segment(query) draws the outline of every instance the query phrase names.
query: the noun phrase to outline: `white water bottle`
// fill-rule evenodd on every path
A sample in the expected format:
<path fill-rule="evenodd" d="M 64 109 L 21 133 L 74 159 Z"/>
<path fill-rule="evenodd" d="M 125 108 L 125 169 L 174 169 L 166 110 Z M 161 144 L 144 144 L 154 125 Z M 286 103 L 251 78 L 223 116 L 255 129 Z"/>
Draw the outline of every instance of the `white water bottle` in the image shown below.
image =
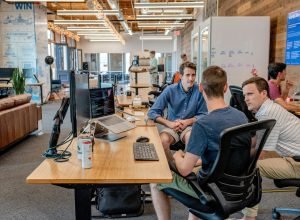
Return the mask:
<path fill-rule="evenodd" d="M 82 168 L 91 168 L 92 166 L 92 144 L 91 140 L 86 140 L 84 141 L 83 141 L 81 146 L 83 147 L 81 147 L 82 153 Z"/>

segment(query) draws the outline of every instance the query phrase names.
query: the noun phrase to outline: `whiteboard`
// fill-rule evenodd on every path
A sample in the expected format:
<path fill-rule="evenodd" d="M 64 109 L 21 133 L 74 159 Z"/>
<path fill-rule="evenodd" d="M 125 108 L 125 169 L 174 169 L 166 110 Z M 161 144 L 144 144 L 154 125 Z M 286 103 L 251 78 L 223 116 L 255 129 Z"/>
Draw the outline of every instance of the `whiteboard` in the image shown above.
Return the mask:
<path fill-rule="evenodd" d="M 258 76 L 267 79 L 267 69 L 269 61 L 270 24 L 270 18 L 266 16 L 246 16 L 244 17 L 239 16 L 235 17 L 211 17 L 209 26 L 210 32 L 210 65 L 217 65 L 223 68 L 227 72 L 228 82 L 229 85 L 235 85 L 240 86 L 246 80 L 253 76 L 251 72 L 256 71 Z M 225 97 L 228 102 L 230 96 L 228 91 Z"/>

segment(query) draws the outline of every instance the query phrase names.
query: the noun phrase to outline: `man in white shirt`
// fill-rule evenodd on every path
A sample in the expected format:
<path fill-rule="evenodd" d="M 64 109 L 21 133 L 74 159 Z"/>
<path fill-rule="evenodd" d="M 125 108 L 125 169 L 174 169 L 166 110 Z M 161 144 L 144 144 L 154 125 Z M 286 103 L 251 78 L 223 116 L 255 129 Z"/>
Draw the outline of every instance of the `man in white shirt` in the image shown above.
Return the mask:
<path fill-rule="evenodd" d="M 157 85 L 159 83 L 158 80 L 158 66 L 157 68 L 158 63 L 157 59 L 155 57 L 155 51 L 150 51 L 150 65 L 149 63 L 150 67 L 148 68 L 150 75 L 151 83 Z"/>
<path fill-rule="evenodd" d="M 249 110 L 255 113 L 255 117 L 259 120 L 268 119 L 276 119 L 276 123 L 267 140 L 260 156 L 260 159 L 257 164 L 260 170 L 262 176 L 272 179 L 281 179 L 300 178 L 300 162 L 297 162 L 291 157 L 300 155 L 300 120 L 281 106 L 269 99 L 269 89 L 268 82 L 264 79 L 260 77 L 252 77 L 244 82 L 242 85 L 246 103 Z M 243 210 L 245 216 L 244 219 L 249 220 L 255 220 L 257 215 L 258 206 L 257 206 Z M 269 151 L 274 151 L 280 156 L 277 158 L 268 158 L 267 156 Z"/>

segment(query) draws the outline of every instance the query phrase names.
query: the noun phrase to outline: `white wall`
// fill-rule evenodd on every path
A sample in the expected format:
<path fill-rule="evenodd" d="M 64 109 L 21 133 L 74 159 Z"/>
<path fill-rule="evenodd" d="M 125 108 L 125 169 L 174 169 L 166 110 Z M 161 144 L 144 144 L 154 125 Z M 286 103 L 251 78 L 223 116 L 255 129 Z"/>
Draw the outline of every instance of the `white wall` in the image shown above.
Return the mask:
<path fill-rule="evenodd" d="M 127 34 L 125 41 L 125 45 L 124 45 L 119 42 L 91 42 L 82 38 L 81 38 L 79 43 L 78 46 L 79 49 L 82 49 L 83 53 L 101 53 L 99 52 L 106 53 L 124 53 L 129 52 L 133 54 L 137 54 L 142 51 L 144 50 L 142 49 L 154 50 L 159 53 L 160 52 L 172 52 L 173 48 L 173 41 L 171 40 L 151 40 L 143 41 L 143 49 L 142 46 L 142 42 L 139 38 L 140 34 L 135 34 L 131 36 Z"/>

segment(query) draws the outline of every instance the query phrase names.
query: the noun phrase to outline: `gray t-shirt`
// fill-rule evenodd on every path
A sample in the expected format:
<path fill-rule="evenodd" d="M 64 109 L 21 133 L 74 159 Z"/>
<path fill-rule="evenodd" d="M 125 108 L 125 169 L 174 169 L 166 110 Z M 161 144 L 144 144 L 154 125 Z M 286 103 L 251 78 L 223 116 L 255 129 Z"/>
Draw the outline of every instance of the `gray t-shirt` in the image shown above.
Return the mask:
<path fill-rule="evenodd" d="M 248 122 L 247 118 L 244 113 L 234 108 L 230 107 L 225 107 L 227 108 L 218 109 L 211 112 L 206 115 L 201 116 L 193 126 L 190 138 L 187 147 L 187 152 L 191 153 L 198 156 L 202 159 L 202 167 L 199 172 L 199 176 L 202 177 L 206 176 L 210 170 L 216 158 L 219 151 L 220 135 L 224 129 L 243 124 L 245 124 Z M 247 164 L 250 156 L 251 136 L 247 133 L 245 137 L 234 140 L 233 144 L 236 146 L 244 146 L 241 151 L 237 154 L 233 158 L 236 162 L 234 167 L 227 169 L 234 169 L 229 173 L 234 173 L 238 172 L 243 169 L 243 166 Z"/>

